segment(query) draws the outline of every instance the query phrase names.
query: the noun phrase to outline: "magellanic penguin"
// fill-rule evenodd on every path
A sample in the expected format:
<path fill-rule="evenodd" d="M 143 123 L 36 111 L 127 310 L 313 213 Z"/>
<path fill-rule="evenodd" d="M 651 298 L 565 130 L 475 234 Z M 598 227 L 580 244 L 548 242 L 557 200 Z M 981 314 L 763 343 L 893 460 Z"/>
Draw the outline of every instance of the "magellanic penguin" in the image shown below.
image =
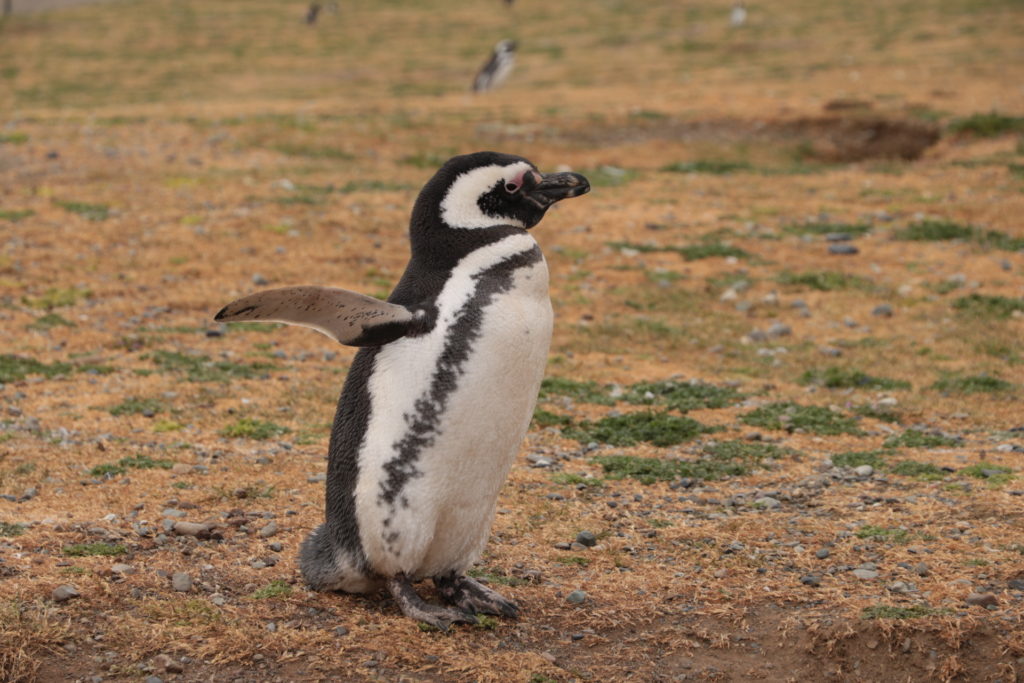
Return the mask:
<path fill-rule="evenodd" d="M 474 78 L 473 92 L 485 92 L 498 87 L 506 80 L 513 70 L 515 59 L 516 42 L 512 40 L 502 40 L 496 44 L 489 59 Z"/>
<path fill-rule="evenodd" d="M 363 593 L 386 587 L 405 615 L 445 630 L 454 622 L 475 623 L 475 612 L 517 617 L 518 606 L 464 573 L 480 557 L 493 520 L 497 497 L 530 423 L 546 361 L 552 326 L 546 261 L 530 232 L 555 202 L 590 191 L 585 177 L 569 172 L 543 175 L 525 158 L 490 151 L 452 157 L 424 187 L 415 202 L 410 223 L 411 260 L 387 302 L 342 289 L 304 286 L 261 291 L 228 304 L 215 316 L 218 321 L 275 321 L 311 327 L 346 345 L 360 346 L 342 390 L 330 438 L 326 487 L 326 521 L 306 538 L 300 552 L 300 568 L 306 582 L 314 589 Z M 412 583 L 429 577 L 450 608 L 427 604 L 415 591 Z"/>

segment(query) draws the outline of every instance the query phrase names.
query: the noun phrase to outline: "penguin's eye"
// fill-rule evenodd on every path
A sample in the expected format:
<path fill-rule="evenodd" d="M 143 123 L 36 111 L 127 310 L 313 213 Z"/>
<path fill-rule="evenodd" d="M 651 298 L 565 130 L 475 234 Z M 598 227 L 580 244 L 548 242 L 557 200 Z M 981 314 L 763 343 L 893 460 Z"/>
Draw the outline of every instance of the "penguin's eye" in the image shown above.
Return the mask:
<path fill-rule="evenodd" d="M 513 194 L 519 190 L 520 185 L 512 181 L 510 181 L 505 184 L 504 188 L 509 194 Z"/>

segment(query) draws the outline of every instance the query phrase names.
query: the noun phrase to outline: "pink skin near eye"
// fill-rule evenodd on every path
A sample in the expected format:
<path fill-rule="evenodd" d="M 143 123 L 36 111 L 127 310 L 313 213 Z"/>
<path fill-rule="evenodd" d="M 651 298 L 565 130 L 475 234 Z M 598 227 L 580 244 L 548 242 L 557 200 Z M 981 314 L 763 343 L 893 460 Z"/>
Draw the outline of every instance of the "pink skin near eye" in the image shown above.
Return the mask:
<path fill-rule="evenodd" d="M 516 192 L 522 186 L 524 177 L 529 172 L 538 184 L 542 179 L 538 172 L 528 169 L 523 171 L 510 180 L 506 181 L 505 188 L 508 192 Z"/>

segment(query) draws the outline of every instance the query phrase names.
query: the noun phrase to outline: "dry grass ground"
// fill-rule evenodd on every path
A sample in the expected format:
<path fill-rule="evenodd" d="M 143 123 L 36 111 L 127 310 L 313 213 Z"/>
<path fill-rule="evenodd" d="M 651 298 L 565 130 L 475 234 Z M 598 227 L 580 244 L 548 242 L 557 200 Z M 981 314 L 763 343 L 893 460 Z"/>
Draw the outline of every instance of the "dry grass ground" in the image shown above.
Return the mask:
<path fill-rule="evenodd" d="M 728 3 L 516 2 L 345 3 L 310 28 L 301 2 L 151 0 L 15 15 L 0 26 L 0 519 L 0 678 L 11 680 L 371 680 L 1019 680 L 1024 670 L 1024 258 L 1023 13 L 1013 1 L 752 3 L 747 27 L 728 29 Z M 352 352 L 298 328 L 214 327 L 210 317 L 226 301 L 256 288 L 255 274 L 272 285 L 321 283 L 386 294 L 408 258 L 404 224 L 417 189 L 449 154 L 481 149 L 521 153 L 546 170 L 565 164 L 592 177 L 593 194 L 558 207 L 535 232 L 550 261 L 557 324 L 549 371 L 552 382 L 506 489 L 480 572 L 524 606 L 520 621 L 425 633 L 382 598 L 313 594 L 298 580 L 296 547 L 321 517 L 328 422 Z M 681 416 L 715 430 L 626 446 L 620 425 L 599 430 L 600 418 L 638 414 Z M 482 98 L 466 94 L 473 74 L 494 42 L 510 35 L 522 43 L 518 69 L 505 87 Z M 662 405 L 634 383 L 669 381 L 695 404 Z M 211 539 L 164 531 L 170 514 L 213 525 Z M 615 477 L 656 457 L 666 477 Z M 581 530 L 596 534 L 596 547 L 562 550 Z M 73 584 L 80 597 L 56 603 L 52 590 Z M 175 571 L 192 576 L 188 593 L 171 589 Z M 851 242 L 827 242 L 828 232 L 852 232 Z M 857 254 L 830 254 L 829 245 L 855 245 Z M 781 420 L 757 420 L 785 401 Z"/>

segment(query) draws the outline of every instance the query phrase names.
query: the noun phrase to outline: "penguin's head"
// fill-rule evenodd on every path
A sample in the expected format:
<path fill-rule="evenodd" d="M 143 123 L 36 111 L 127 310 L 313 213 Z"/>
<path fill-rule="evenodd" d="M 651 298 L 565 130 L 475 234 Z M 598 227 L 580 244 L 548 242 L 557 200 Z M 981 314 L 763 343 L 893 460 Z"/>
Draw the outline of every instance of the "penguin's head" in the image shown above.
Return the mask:
<path fill-rule="evenodd" d="M 470 230 L 507 226 L 529 229 L 539 223 L 548 209 L 560 200 L 589 192 L 590 186 L 585 176 L 570 172 L 541 174 L 532 163 L 522 157 L 492 152 L 479 152 L 450 158 L 423 188 L 414 208 L 414 221 L 424 225 L 440 223 L 443 228 Z"/>

